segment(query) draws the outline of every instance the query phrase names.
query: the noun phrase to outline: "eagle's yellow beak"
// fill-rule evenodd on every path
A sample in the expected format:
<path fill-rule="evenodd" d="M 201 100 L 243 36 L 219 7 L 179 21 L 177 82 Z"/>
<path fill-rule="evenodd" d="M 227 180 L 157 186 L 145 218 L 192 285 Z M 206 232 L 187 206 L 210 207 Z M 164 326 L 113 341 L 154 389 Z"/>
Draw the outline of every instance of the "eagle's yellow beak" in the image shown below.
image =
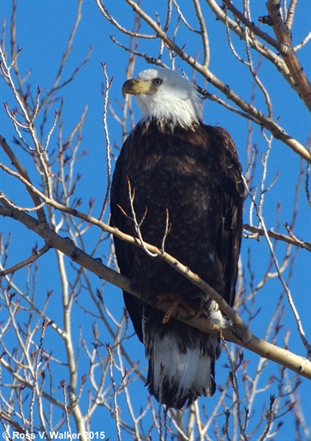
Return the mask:
<path fill-rule="evenodd" d="M 134 94 L 132 95 L 146 94 L 150 92 L 154 92 L 158 91 L 153 87 L 152 81 L 144 81 L 138 78 L 133 78 L 135 79 L 130 79 L 125 82 L 122 87 L 122 93 L 124 98 L 126 93 L 127 94 Z"/>

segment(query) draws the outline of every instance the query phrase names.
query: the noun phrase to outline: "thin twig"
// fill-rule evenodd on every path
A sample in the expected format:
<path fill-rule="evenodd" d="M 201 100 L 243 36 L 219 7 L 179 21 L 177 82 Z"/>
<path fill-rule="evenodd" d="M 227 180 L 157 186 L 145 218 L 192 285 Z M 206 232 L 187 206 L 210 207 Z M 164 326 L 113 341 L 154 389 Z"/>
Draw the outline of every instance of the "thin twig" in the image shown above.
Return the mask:
<path fill-rule="evenodd" d="M 311 243 L 302 240 L 297 238 L 297 237 L 292 234 L 289 236 L 275 232 L 271 229 L 267 231 L 268 236 L 276 240 L 279 240 L 296 246 L 307 250 L 311 252 Z M 265 236 L 265 232 L 262 228 L 247 224 L 244 224 L 243 227 L 245 231 L 245 237 L 251 237 L 258 238 L 258 236 Z M 248 230 L 249 231 L 254 235 L 250 236 L 249 235 Z"/>
<path fill-rule="evenodd" d="M 107 184 L 106 191 L 102 207 L 100 214 L 99 219 L 102 219 L 105 213 L 106 208 L 108 203 L 111 185 L 111 148 L 107 118 L 108 106 L 109 91 L 112 85 L 113 81 L 113 77 L 109 80 L 106 67 L 106 63 L 103 63 L 102 65 L 105 82 L 105 86 L 103 94 L 104 101 L 103 108 L 103 116 L 102 120 L 105 137 L 106 145 L 106 156 L 107 178 Z"/>
<path fill-rule="evenodd" d="M 113 374 L 113 356 L 110 347 L 110 346 L 107 342 L 106 347 L 109 357 L 109 366 L 111 383 L 113 388 L 114 394 L 113 392 L 114 410 L 114 414 L 117 432 L 117 435 L 118 441 L 122 441 L 120 423 L 119 414 L 119 410 L 117 402 L 117 389 L 115 381 Z"/>
<path fill-rule="evenodd" d="M 30 257 L 15 265 L 11 267 L 4 270 L 0 271 L 0 277 L 2 277 L 15 272 L 24 267 L 33 263 L 48 251 L 51 249 L 51 245 L 46 244 L 39 250 L 35 250 Z"/>

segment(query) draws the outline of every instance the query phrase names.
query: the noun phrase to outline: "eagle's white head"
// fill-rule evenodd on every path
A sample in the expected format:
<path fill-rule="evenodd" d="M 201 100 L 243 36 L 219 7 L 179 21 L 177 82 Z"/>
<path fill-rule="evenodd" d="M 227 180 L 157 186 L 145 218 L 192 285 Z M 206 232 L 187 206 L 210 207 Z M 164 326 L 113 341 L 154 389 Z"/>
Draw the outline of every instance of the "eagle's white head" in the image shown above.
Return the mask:
<path fill-rule="evenodd" d="M 142 113 L 142 122 L 154 118 L 160 122 L 160 124 L 167 123 L 173 127 L 177 125 L 186 128 L 191 128 L 202 121 L 202 113 L 199 98 L 199 94 L 196 86 L 184 77 L 172 70 L 164 68 L 151 68 L 151 69 L 143 71 L 135 78 L 125 82 L 122 88 L 123 95 L 128 94 L 136 95 L 138 105 Z"/>

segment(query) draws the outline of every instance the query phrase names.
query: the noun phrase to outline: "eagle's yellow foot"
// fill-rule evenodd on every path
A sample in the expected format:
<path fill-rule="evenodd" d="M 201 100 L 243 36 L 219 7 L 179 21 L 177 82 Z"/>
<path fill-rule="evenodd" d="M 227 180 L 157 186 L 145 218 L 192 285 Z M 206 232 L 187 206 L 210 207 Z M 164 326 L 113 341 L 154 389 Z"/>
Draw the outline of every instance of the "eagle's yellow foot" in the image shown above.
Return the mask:
<path fill-rule="evenodd" d="M 189 319 L 195 316 L 196 312 L 180 295 L 176 294 L 161 294 L 157 296 L 158 303 L 162 303 L 169 302 L 171 303 L 166 312 L 162 320 L 162 323 L 165 324 L 170 320 L 170 318 L 176 315 L 178 309 L 181 308 L 186 311 L 187 315 L 184 319 Z"/>

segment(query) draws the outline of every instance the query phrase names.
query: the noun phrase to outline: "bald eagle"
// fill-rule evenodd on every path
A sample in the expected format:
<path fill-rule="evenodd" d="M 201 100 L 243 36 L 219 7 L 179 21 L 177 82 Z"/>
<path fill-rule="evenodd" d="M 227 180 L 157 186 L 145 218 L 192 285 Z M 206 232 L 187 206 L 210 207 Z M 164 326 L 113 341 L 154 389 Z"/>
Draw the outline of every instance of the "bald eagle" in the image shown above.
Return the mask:
<path fill-rule="evenodd" d="M 230 135 L 223 128 L 204 125 L 198 89 L 195 85 L 174 71 L 163 68 L 152 68 L 125 82 L 123 86 L 123 94 L 134 94 L 143 116 L 124 143 L 117 161 L 113 177 L 111 195 L 111 225 L 130 235 L 137 236 L 133 218 L 140 224 L 141 235 L 144 241 L 161 248 L 168 219 L 170 227 L 165 242 L 165 250 L 197 274 L 217 291 L 231 306 L 234 302 L 238 260 L 241 240 L 243 188 L 240 165 L 235 145 Z M 124 291 L 124 301 L 138 337 L 144 345 L 149 365 L 147 383 L 150 392 L 161 404 L 178 409 L 190 406 L 200 395 L 211 396 L 215 393 L 215 360 L 220 356 L 220 343 L 218 338 L 204 333 L 177 320 L 175 315 L 163 321 L 164 314 L 153 306 L 159 301 L 178 302 L 181 311 L 185 308 L 213 323 L 228 323 L 216 304 L 203 292 L 161 259 L 150 256 L 144 250 L 114 237 L 116 256 L 121 273 L 129 278 L 132 287 L 142 294 L 142 301 Z"/>

